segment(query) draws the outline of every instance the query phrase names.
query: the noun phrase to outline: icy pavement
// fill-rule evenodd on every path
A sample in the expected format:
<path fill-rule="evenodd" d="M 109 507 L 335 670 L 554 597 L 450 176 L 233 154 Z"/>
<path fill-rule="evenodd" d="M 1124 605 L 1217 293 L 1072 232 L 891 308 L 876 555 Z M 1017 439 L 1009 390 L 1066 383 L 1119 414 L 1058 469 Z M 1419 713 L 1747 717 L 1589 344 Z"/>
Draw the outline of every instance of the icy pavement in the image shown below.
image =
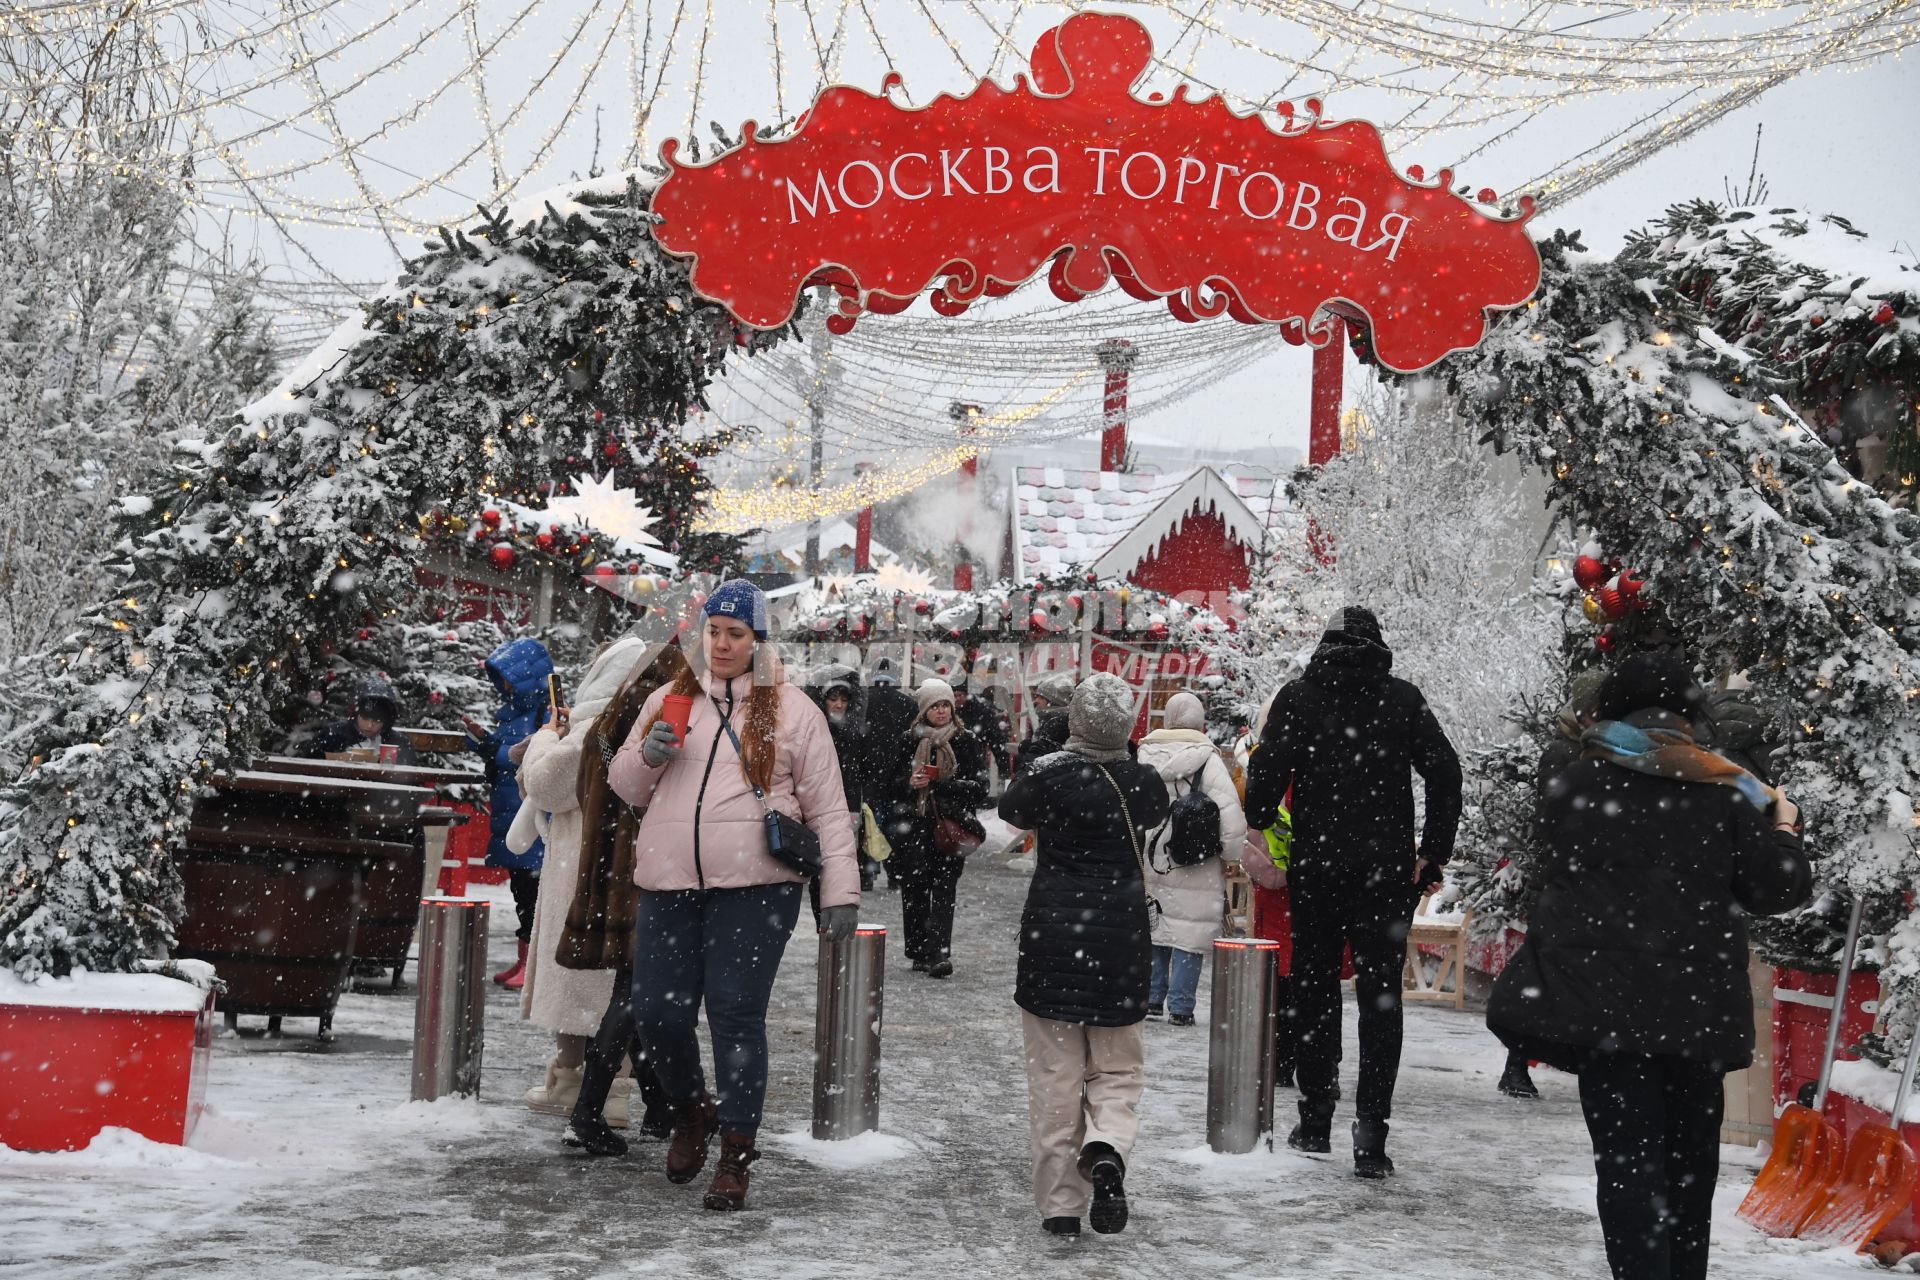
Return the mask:
<path fill-rule="evenodd" d="M 185 1150 L 112 1133 L 81 1154 L 0 1154 L 0 1276 L 280 1278 L 705 1276 L 734 1278 L 969 1277 L 1604 1277 L 1588 1149 L 1572 1080 L 1541 1070 L 1542 1103 L 1508 1101 L 1493 1088 L 1504 1055 L 1474 1013 L 1410 1006 L 1392 1149 L 1400 1173 L 1384 1185 L 1357 1182 L 1347 1160 L 1274 1153 L 1216 1157 L 1205 1148 L 1206 989 L 1195 1029 L 1148 1026 L 1149 1082 L 1129 1183 L 1133 1220 L 1125 1235 L 1058 1242 L 1041 1234 L 1029 1195 L 1025 1093 L 1012 991 L 1014 938 L 1026 876 L 980 860 L 962 882 L 955 977 L 942 983 L 908 972 L 898 948 L 898 895 L 874 892 L 863 915 L 891 925 L 882 1133 L 831 1147 L 808 1140 L 815 939 L 797 936 L 781 974 L 772 1015 L 773 1079 L 749 1212 L 726 1218 L 699 1208 L 705 1180 L 675 1188 L 659 1172 L 663 1147 L 639 1141 L 627 1161 L 589 1160 L 559 1146 L 560 1120 L 526 1112 L 519 1095 L 539 1078 L 550 1042 L 518 1019 L 517 998 L 490 989 L 483 1099 L 407 1104 L 412 993 L 346 995 L 331 1046 L 311 1040 L 312 1021 L 292 1022 L 285 1040 L 221 1037 L 215 1044 L 208 1115 Z M 1814 1280 L 1872 1269 L 1854 1257 L 1760 1237 L 1731 1216 L 1756 1161 L 1745 1149 L 1726 1148 L 1713 1272 L 1746 1280 Z M 491 913 L 495 968 L 511 956 L 511 908 L 502 890 Z"/>

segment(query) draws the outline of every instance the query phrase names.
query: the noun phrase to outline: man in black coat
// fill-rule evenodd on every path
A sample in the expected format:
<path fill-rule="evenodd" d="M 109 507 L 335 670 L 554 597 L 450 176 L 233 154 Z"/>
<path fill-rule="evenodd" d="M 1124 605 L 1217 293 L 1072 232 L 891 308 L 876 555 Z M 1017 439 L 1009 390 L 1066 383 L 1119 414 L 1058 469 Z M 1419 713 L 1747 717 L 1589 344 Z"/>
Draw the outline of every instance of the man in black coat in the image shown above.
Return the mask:
<path fill-rule="evenodd" d="M 370 674 L 357 685 L 354 716 L 322 726 L 307 742 L 306 756 L 314 759 L 360 747 L 395 747 L 396 763 L 407 766 L 417 765 L 417 754 L 411 740 L 395 728 L 399 711 L 398 697 L 389 681 L 382 675 Z"/>
<path fill-rule="evenodd" d="M 990 696 L 975 696 L 966 676 L 958 673 L 952 684 L 955 697 L 956 717 L 990 754 L 1003 787 L 1010 774 L 1009 730 Z"/>
<path fill-rule="evenodd" d="M 891 659 L 881 658 L 873 666 L 866 691 L 863 777 L 869 780 L 869 803 L 884 796 L 884 790 L 894 776 L 901 751 L 911 751 L 912 726 L 920 713 L 915 699 L 900 688 L 899 678 Z M 889 890 L 897 887 L 894 868 L 883 862 Z M 875 802 L 876 815 L 882 806 Z"/>
<path fill-rule="evenodd" d="M 1410 918 L 1420 896 L 1438 886 L 1453 849 L 1462 803 L 1458 757 L 1417 687 L 1390 674 L 1392 655 L 1371 610 L 1349 606 L 1334 616 L 1303 677 L 1282 688 L 1272 704 L 1259 748 L 1252 757 L 1245 809 L 1252 829 L 1269 827 L 1289 790 L 1294 839 L 1289 878 L 1293 939 L 1292 979 L 1299 1036 L 1296 1065 L 1301 1120 L 1287 1141 L 1297 1149 L 1327 1153 L 1338 1088 L 1342 951 L 1351 946 L 1359 1012 L 1360 1056 L 1354 1132 L 1355 1174 L 1376 1179 L 1392 1173 L 1385 1143 L 1402 1042 L 1401 983 Z M 1412 775 L 1417 771 L 1425 785 L 1425 832 L 1415 849 Z"/>

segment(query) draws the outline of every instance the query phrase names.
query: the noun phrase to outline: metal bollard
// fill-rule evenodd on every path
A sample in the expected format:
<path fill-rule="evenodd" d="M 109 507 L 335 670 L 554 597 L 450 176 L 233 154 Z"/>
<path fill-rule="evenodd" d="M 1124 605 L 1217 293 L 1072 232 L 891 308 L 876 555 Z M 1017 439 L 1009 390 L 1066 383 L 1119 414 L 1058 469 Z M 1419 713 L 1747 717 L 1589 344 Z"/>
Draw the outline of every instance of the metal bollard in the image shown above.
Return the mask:
<path fill-rule="evenodd" d="M 1256 938 L 1219 938 L 1214 942 L 1208 1081 L 1207 1127 L 1209 1147 L 1217 1153 L 1240 1154 L 1251 1151 L 1264 1133 L 1272 1133 L 1274 1120 L 1277 942 Z"/>
<path fill-rule="evenodd" d="M 816 1140 L 842 1140 L 878 1128 L 880 1104 L 880 1060 L 886 927 L 862 923 L 848 942 L 837 945 L 823 933 L 819 943 L 815 1065 L 811 1133 Z"/>
<path fill-rule="evenodd" d="M 432 1100 L 447 1094 L 478 1095 L 484 1039 L 485 974 L 490 905 L 483 899 L 423 898 L 420 917 L 416 1015 L 412 1067 L 411 1097 L 415 1100 Z"/>

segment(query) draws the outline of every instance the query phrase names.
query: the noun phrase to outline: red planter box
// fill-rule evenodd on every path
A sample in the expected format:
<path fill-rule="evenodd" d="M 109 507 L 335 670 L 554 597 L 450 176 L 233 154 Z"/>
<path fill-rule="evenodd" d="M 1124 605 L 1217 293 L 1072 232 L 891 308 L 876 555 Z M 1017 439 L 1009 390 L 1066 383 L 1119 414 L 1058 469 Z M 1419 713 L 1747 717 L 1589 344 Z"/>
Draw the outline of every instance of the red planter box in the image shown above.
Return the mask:
<path fill-rule="evenodd" d="M 104 1127 L 125 1127 L 158 1142 L 181 1144 L 191 1135 L 203 1109 L 213 1029 L 214 997 L 185 982 L 157 975 L 87 975 L 81 982 L 32 985 L 9 981 L 0 985 L 0 1145 L 23 1150 L 73 1150 L 86 1147 Z"/>
<path fill-rule="evenodd" d="M 1773 1090 L 1776 1109 L 1794 1100 L 1801 1086 L 1817 1077 L 1829 1019 L 1829 1009 L 1793 1001 L 1792 993 L 1831 998 L 1837 983 L 1838 974 L 1816 974 L 1776 966 L 1774 976 L 1776 992 L 1773 1004 Z M 1881 981 L 1877 972 L 1855 972 L 1851 977 L 1837 1060 L 1850 1061 L 1858 1057 L 1847 1048 L 1873 1029 Z"/>

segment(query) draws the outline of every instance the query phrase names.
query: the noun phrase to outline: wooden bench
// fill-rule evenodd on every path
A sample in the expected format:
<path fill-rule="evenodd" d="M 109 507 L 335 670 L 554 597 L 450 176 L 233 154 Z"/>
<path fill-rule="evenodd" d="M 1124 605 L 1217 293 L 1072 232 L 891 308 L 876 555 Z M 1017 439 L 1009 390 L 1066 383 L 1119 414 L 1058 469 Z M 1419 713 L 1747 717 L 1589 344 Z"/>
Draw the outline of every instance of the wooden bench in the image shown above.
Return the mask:
<path fill-rule="evenodd" d="M 1472 912 L 1466 912 L 1456 921 L 1434 919 L 1429 913 L 1432 896 L 1421 899 L 1409 929 L 1403 979 L 1403 1000 L 1449 1003 L 1456 1009 L 1464 1009 L 1466 995 L 1465 958 L 1467 934 Z M 1423 949 L 1439 949 L 1438 966 L 1431 980 L 1427 976 L 1426 956 Z"/>

